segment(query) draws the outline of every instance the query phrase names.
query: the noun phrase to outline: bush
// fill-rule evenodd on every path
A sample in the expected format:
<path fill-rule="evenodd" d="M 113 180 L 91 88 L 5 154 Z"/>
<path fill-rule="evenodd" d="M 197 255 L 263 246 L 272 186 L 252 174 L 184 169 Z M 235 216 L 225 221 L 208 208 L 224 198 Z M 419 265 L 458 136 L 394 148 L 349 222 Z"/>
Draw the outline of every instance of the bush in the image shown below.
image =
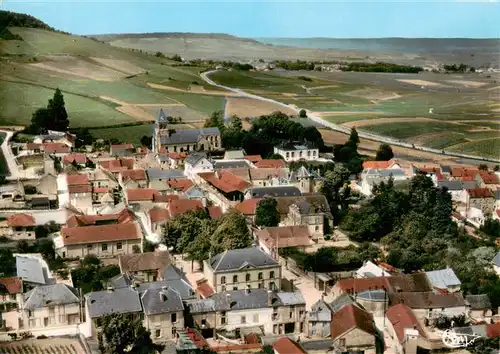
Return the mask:
<path fill-rule="evenodd" d="M 307 116 L 306 110 L 305 109 L 301 109 L 299 112 L 299 117 L 302 118 L 306 118 Z"/>

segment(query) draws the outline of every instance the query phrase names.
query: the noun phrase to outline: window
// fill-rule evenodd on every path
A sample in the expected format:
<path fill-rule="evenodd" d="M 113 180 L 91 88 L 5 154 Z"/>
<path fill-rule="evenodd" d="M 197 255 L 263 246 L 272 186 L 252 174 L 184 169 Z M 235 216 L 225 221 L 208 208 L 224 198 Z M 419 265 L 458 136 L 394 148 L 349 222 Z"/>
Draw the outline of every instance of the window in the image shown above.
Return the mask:
<path fill-rule="evenodd" d="M 340 338 L 339 341 L 339 346 L 341 347 L 345 347 L 346 341 L 345 343 L 345 338 Z"/>
<path fill-rule="evenodd" d="M 202 319 L 201 321 L 201 325 L 204 326 L 206 325 L 206 319 Z"/>
<path fill-rule="evenodd" d="M 172 332 L 171 330 L 172 338 L 175 338 L 177 334 L 176 331 L 176 327 L 172 327 Z"/>
<path fill-rule="evenodd" d="M 119 242 L 117 244 L 117 250 L 121 250 L 122 248 L 122 244 L 123 243 Z"/>
<path fill-rule="evenodd" d="M 258 274 L 258 280 L 262 280 L 263 278 L 263 274 L 264 273 L 260 272 Z"/>
<path fill-rule="evenodd" d="M 275 277 L 275 275 L 274 271 L 270 271 L 270 275 L 269 275 L 271 279 Z"/>
<path fill-rule="evenodd" d="M 245 324 L 246 322 L 246 316 L 241 316 L 241 324 Z"/>
<path fill-rule="evenodd" d="M 107 244 L 102 244 L 101 247 L 102 247 L 102 251 L 107 251 Z"/>
<path fill-rule="evenodd" d="M 259 316 L 258 314 L 254 314 L 253 317 L 253 321 L 254 323 L 258 323 L 259 321 Z"/>
<path fill-rule="evenodd" d="M 226 282 L 226 278 L 227 277 L 223 276 L 221 278 L 221 284 L 225 284 Z"/>
<path fill-rule="evenodd" d="M 62 252 L 62 258 L 66 258 L 66 252 Z"/>
<path fill-rule="evenodd" d="M 225 325 L 226 321 L 226 318 L 225 317 L 221 317 L 221 325 Z"/>
<path fill-rule="evenodd" d="M 88 251 L 92 250 L 92 246 L 93 245 L 89 244 L 87 246 Z"/>
<path fill-rule="evenodd" d="M 316 224 L 315 229 L 316 232 L 319 231 L 319 226 L 317 225 Z"/>
<path fill-rule="evenodd" d="M 299 317 L 302 317 L 304 314 L 304 310 L 300 310 L 299 313 Z"/>
<path fill-rule="evenodd" d="M 289 318 L 292 318 L 293 316 L 293 311 L 290 311 L 289 314 Z"/>
<path fill-rule="evenodd" d="M 171 316 L 171 321 L 172 323 L 176 323 L 177 321 L 177 315 L 176 313 L 172 313 Z"/>
<path fill-rule="evenodd" d="M 238 277 L 239 276 L 235 275 L 233 277 L 233 283 L 237 283 L 238 281 Z"/>
<path fill-rule="evenodd" d="M 289 158 L 290 154 L 289 152 L 286 152 L 286 158 Z"/>
<path fill-rule="evenodd" d="M 28 317 L 33 317 L 33 312 L 30 310 L 28 310 Z"/>
<path fill-rule="evenodd" d="M 263 285 L 262 283 L 258 283 L 258 288 L 261 289 Z"/>
<path fill-rule="evenodd" d="M 233 289 L 234 290 L 236 290 L 234 291 L 238 290 L 238 286 L 234 286 Z"/>
<path fill-rule="evenodd" d="M 155 337 L 157 338 L 161 337 L 161 331 L 160 329 L 156 329 L 155 332 Z"/>
<path fill-rule="evenodd" d="M 250 275 L 248 272 L 246 275 L 246 281 L 250 281 Z"/>

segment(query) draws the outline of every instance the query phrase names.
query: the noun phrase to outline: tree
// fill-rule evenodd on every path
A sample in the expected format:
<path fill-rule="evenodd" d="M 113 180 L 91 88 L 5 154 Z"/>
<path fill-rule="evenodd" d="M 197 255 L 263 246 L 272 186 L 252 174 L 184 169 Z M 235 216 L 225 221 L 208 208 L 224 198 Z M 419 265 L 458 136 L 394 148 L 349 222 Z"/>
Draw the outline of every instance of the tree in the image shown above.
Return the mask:
<path fill-rule="evenodd" d="M 94 139 L 90 132 L 91 131 L 87 128 L 79 128 L 76 132 L 77 139 L 76 142 L 76 147 L 79 148 L 86 145 L 92 145 Z"/>
<path fill-rule="evenodd" d="M 51 118 L 50 115 L 49 110 L 46 108 L 40 108 L 35 111 L 32 115 L 31 123 L 29 128 L 28 129 L 29 132 L 33 134 L 41 134 L 46 133 L 48 125 Z"/>
<path fill-rule="evenodd" d="M 152 149 L 152 138 L 151 136 L 143 135 L 140 140 L 142 146 L 144 146 L 148 148 L 148 149 Z"/>
<path fill-rule="evenodd" d="M 223 111 L 217 111 L 212 113 L 210 117 L 205 121 L 204 126 L 206 128 L 211 127 L 215 127 L 219 128 L 220 132 L 223 133 L 225 129 L 224 118 Z"/>
<path fill-rule="evenodd" d="M 66 113 L 64 98 L 59 88 L 57 88 L 52 99 L 50 99 L 47 108 L 50 113 L 51 120 L 49 123 L 47 128 L 50 130 L 63 131 L 67 131 L 69 127 L 69 122 L 67 112 Z"/>
<path fill-rule="evenodd" d="M 267 156 L 267 159 L 271 159 L 284 160 L 283 156 L 280 154 L 274 153 L 272 154 Z"/>
<path fill-rule="evenodd" d="M 484 171 L 488 171 L 488 166 L 485 164 L 480 164 L 478 167 L 479 170 Z"/>
<path fill-rule="evenodd" d="M 105 315 L 101 320 L 102 328 L 102 333 L 99 337 L 99 347 L 102 354 L 122 354 L 126 353 L 143 354 L 155 354 L 163 350 L 164 346 L 152 342 L 150 332 L 143 326 L 139 317 L 130 315 L 120 314 Z"/>
<path fill-rule="evenodd" d="M 357 151 L 357 147 L 358 147 L 360 141 L 359 136 L 354 126 L 351 130 L 349 138 L 346 144 L 348 146 Z"/>
<path fill-rule="evenodd" d="M 235 210 L 231 210 L 224 214 L 218 219 L 216 228 L 211 237 L 212 253 L 218 253 L 227 250 L 251 247 L 253 240 L 249 232 L 245 217 L 240 213 Z"/>
<path fill-rule="evenodd" d="M 278 226 L 280 220 L 280 216 L 277 208 L 278 206 L 277 202 L 275 198 L 264 198 L 263 200 L 259 201 L 256 207 L 255 216 L 255 224 L 258 226 L 271 227 Z"/>
<path fill-rule="evenodd" d="M 299 112 L 299 117 L 302 118 L 307 118 L 307 113 L 305 109 L 301 109 Z"/>
<path fill-rule="evenodd" d="M 342 165 L 335 165 L 334 169 L 325 173 L 324 180 L 320 189 L 320 193 L 324 194 L 329 204 L 332 215 L 336 224 L 339 223 L 348 206 L 348 199 L 350 195 L 350 188 L 347 184 L 350 175 L 350 171 Z"/>
<path fill-rule="evenodd" d="M 377 150 L 375 160 L 378 161 L 387 161 L 391 160 L 394 156 L 391 146 L 387 144 L 380 144 Z"/>
<path fill-rule="evenodd" d="M 494 167 L 494 171 L 497 172 L 500 170 L 500 165 L 495 165 Z"/>

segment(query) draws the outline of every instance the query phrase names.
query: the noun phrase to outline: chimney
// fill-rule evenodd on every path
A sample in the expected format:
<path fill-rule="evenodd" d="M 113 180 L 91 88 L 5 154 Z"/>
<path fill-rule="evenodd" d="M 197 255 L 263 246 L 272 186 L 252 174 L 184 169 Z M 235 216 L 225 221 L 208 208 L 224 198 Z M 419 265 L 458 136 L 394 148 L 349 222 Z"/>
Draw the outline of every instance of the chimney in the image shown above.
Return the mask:
<path fill-rule="evenodd" d="M 226 295 L 226 302 L 227 306 L 229 306 L 230 308 L 231 304 L 231 296 L 228 292 Z"/>
<path fill-rule="evenodd" d="M 268 306 L 272 306 L 273 298 L 273 291 L 269 290 L 268 290 L 267 294 L 268 300 Z"/>
<path fill-rule="evenodd" d="M 160 300 L 160 301 L 164 302 L 168 300 L 168 299 L 167 295 L 163 292 L 163 290 L 159 292 Z"/>
<path fill-rule="evenodd" d="M 250 294 L 251 289 L 250 291 L 250 285 L 247 285 L 247 289 L 246 287 L 245 292 L 246 295 Z"/>

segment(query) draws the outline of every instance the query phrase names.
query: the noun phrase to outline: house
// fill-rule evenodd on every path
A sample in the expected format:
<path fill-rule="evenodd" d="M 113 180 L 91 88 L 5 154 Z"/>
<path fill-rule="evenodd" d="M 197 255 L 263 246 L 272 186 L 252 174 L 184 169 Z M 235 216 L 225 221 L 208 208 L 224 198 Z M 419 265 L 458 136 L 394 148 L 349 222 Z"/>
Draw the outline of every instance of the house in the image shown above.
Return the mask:
<path fill-rule="evenodd" d="M 17 214 L 12 214 L 7 218 L 7 222 L 8 230 L 6 236 L 13 240 L 33 240 L 36 238 L 35 231 L 36 222 L 33 216 L 29 214 L 21 213 L 15 213 Z"/>
<path fill-rule="evenodd" d="M 41 149 L 47 155 L 55 156 L 61 158 L 63 158 L 71 152 L 71 147 L 67 145 L 64 143 L 43 143 Z"/>
<path fill-rule="evenodd" d="M 41 255 L 37 254 L 15 254 L 16 262 L 16 272 L 17 276 L 22 282 L 23 289 L 27 291 L 37 286 L 44 285 L 50 285 L 56 283 L 55 279 L 52 274 L 47 263 L 43 259 Z"/>
<path fill-rule="evenodd" d="M 475 181 L 479 183 L 481 182 L 481 178 L 479 174 L 479 169 L 475 168 L 451 167 L 451 178 L 454 179 L 460 179 L 466 177 L 468 177 Z"/>
<path fill-rule="evenodd" d="M 114 189 L 118 187 L 118 182 L 116 178 L 112 173 L 100 168 L 97 168 L 88 174 L 88 179 L 93 189 L 100 188 L 106 188 L 110 190 Z"/>
<path fill-rule="evenodd" d="M 64 167 L 69 167 L 67 166 L 75 165 L 82 168 L 86 167 L 88 160 L 86 155 L 82 153 L 70 153 L 72 154 L 65 155 L 62 160 L 62 163 Z"/>
<path fill-rule="evenodd" d="M 248 289 L 240 290 L 226 291 L 214 294 L 210 297 L 188 303 L 188 311 L 195 325 L 199 327 L 208 336 L 213 336 L 214 329 L 232 332 L 249 328 L 262 327 L 264 334 L 275 334 L 298 333 L 304 331 L 305 311 L 305 301 L 300 293 L 290 293 L 276 292 L 264 289 Z"/>
<path fill-rule="evenodd" d="M 292 172 L 289 176 L 288 183 L 298 188 L 303 193 L 313 193 L 318 191 L 324 179 L 318 173 L 313 170 L 307 170 L 303 165 L 297 170 Z"/>
<path fill-rule="evenodd" d="M 227 170 L 204 173 L 199 173 L 198 175 L 203 184 L 207 185 L 214 189 L 218 194 L 222 195 L 225 200 L 220 203 L 225 204 L 229 201 L 242 201 L 244 197 L 244 193 L 251 187 L 251 183 L 250 183 L 235 175 Z"/>
<path fill-rule="evenodd" d="M 24 195 L 25 195 L 23 186 L 19 183 L 10 183 L 12 184 L 1 185 L 0 188 L 0 201 L 3 203 L 20 202 L 24 201 Z"/>
<path fill-rule="evenodd" d="M 479 174 L 481 178 L 481 187 L 484 187 L 494 191 L 498 190 L 500 187 L 500 180 L 497 174 L 486 171 L 479 171 Z"/>
<path fill-rule="evenodd" d="M 350 304 L 345 306 L 340 310 L 334 313 L 332 317 L 331 330 L 331 338 L 333 342 L 334 352 L 345 353 L 343 352 L 372 353 L 378 353 L 378 333 L 372 316 L 364 310 L 354 305 Z"/>
<path fill-rule="evenodd" d="M 118 257 L 118 263 L 121 273 L 129 273 L 133 278 L 143 282 L 153 282 L 160 279 L 160 272 L 172 262 L 170 255 L 167 251 L 161 251 L 157 252 L 149 252 L 143 253 L 122 255 Z"/>
<path fill-rule="evenodd" d="M 33 143 L 39 144 L 46 143 L 61 143 L 66 145 L 69 147 L 74 147 L 76 140 L 76 135 L 66 132 L 62 132 L 49 130 L 46 135 L 38 135 L 33 139 Z"/>
<path fill-rule="evenodd" d="M 417 340 L 420 338 L 426 338 L 426 334 L 411 308 L 403 304 L 396 304 L 388 309 L 386 313 L 387 325 L 388 331 L 393 340 L 397 354 L 412 353 L 416 353 L 417 345 Z"/>
<path fill-rule="evenodd" d="M 356 271 L 356 277 L 359 278 L 383 277 L 389 277 L 392 275 L 391 274 L 382 268 L 370 261 L 365 261 L 367 262 L 364 262 L 363 266 Z"/>
<path fill-rule="evenodd" d="M 120 185 L 121 185 L 123 189 L 134 188 L 147 188 L 147 178 L 146 173 L 144 169 L 133 169 L 131 170 L 125 170 L 120 172 L 118 176 L 118 181 Z"/>
<path fill-rule="evenodd" d="M 466 203 L 467 199 L 466 191 L 463 189 L 462 182 L 458 180 L 441 180 L 437 182 L 437 187 L 440 188 L 446 188 L 449 193 L 451 194 L 452 200 L 453 201 L 455 202 Z"/>
<path fill-rule="evenodd" d="M 319 159 L 319 149 L 312 144 L 307 141 L 302 143 L 300 142 L 290 143 L 292 142 L 285 143 L 274 147 L 274 154 L 278 154 L 282 156 L 286 162 L 299 161 L 299 160 L 312 161 Z"/>
<path fill-rule="evenodd" d="M 469 309 L 468 316 L 477 322 L 484 322 L 488 323 L 493 315 L 491 303 L 487 294 L 479 294 L 477 295 L 466 295 L 466 303 Z"/>
<path fill-rule="evenodd" d="M 253 164 L 257 168 L 283 168 L 287 166 L 287 164 L 284 160 L 278 159 L 263 159 Z"/>
<path fill-rule="evenodd" d="M 178 199 L 179 197 L 175 195 L 170 197 L 162 195 L 156 189 L 146 188 L 130 188 L 125 190 L 125 199 L 128 205 L 142 207 L 146 209 L 153 207 L 153 203 L 158 202 L 166 202 L 173 199 Z"/>
<path fill-rule="evenodd" d="M 461 283 L 452 268 L 446 268 L 440 270 L 430 271 L 426 271 L 425 273 L 430 282 L 433 287 L 442 291 L 443 290 L 451 293 L 460 291 Z"/>
<path fill-rule="evenodd" d="M 204 275 L 213 289 L 218 293 L 228 290 L 234 290 L 251 288 L 254 289 L 260 288 L 265 289 L 277 290 L 281 289 L 281 265 L 259 248 L 247 248 L 241 249 L 228 250 L 204 261 Z"/>
<path fill-rule="evenodd" d="M 275 187 L 255 187 L 249 188 L 245 194 L 245 199 L 258 198 L 263 198 L 267 196 L 270 197 L 300 197 L 302 194 L 298 188 L 293 186 L 277 186 Z"/>
<path fill-rule="evenodd" d="M 132 156 L 135 152 L 134 146 L 131 144 L 115 144 L 110 146 L 110 155 L 116 157 L 123 157 Z"/>
<path fill-rule="evenodd" d="M 190 179 L 194 179 L 197 174 L 200 173 L 212 172 L 214 169 L 213 163 L 207 157 L 206 153 L 198 152 L 200 153 L 193 153 L 189 155 L 186 159 L 184 166 L 184 175 Z"/>
<path fill-rule="evenodd" d="M 88 179 L 88 175 L 84 174 L 66 174 L 66 179 L 69 197 L 69 203 L 79 210 L 83 210 L 85 211 L 92 208 L 92 188 Z"/>
<path fill-rule="evenodd" d="M 275 342 L 274 342 L 272 346 L 275 354 L 306 354 L 307 352 L 296 342 L 287 337 L 281 337 Z"/>
<path fill-rule="evenodd" d="M 493 266 L 493 270 L 500 276 L 500 250 L 495 256 L 492 261 Z"/>
<path fill-rule="evenodd" d="M 390 159 L 392 160 L 384 161 L 364 161 L 362 165 L 363 169 L 374 169 L 378 170 L 385 169 L 402 169 L 401 165 L 394 160 Z"/>
<path fill-rule="evenodd" d="M 390 305 L 394 305 L 403 303 L 407 306 L 412 309 L 416 317 L 421 321 L 430 321 L 434 320 L 441 315 L 448 317 L 452 317 L 467 314 L 467 308 L 465 300 L 460 293 L 456 293 L 446 294 L 430 292 L 392 292 L 388 293 Z"/>
<path fill-rule="evenodd" d="M 242 150 L 226 150 L 224 155 L 223 160 L 234 160 L 243 159 L 245 158 L 244 151 Z"/>
<path fill-rule="evenodd" d="M 204 196 L 200 195 L 199 195 L 195 197 L 193 193 L 193 195 L 190 195 L 189 191 L 191 190 L 195 190 L 197 188 L 190 188 L 193 186 L 193 182 L 186 178 L 182 178 L 184 179 L 174 179 L 167 181 L 167 184 L 171 191 L 176 194 L 185 194 L 188 198 L 192 199 L 193 198 L 200 198 Z"/>
<path fill-rule="evenodd" d="M 241 159 L 237 159 L 233 160 L 213 160 L 214 170 L 230 169 L 245 168 L 249 168 L 251 167 L 251 163 L 247 160 Z"/>
<path fill-rule="evenodd" d="M 255 187 L 277 186 L 282 185 L 288 185 L 289 183 L 288 178 L 289 172 L 288 168 L 250 168 L 248 169 L 244 169 L 245 174 L 248 173 L 249 179 Z"/>
<path fill-rule="evenodd" d="M 105 171 L 112 173 L 116 178 L 121 171 L 134 169 L 135 162 L 133 158 L 116 158 L 103 160 L 98 161 L 98 167 Z"/>
<path fill-rule="evenodd" d="M 168 152 L 188 152 L 219 150 L 222 148 L 221 141 L 221 135 L 219 129 L 215 127 L 212 128 L 186 129 L 181 130 L 171 129 L 176 127 L 172 125 L 172 128 L 166 129 L 159 129 L 154 133 L 159 135 L 157 140 L 159 145 L 157 150 L 164 149 Z"/>
<path fill-rule="evenodd" d="M 166 209 L 162 208 L 156 208 L 150 209 L 148 213 L 152 227 L 152 231 L 158 234 L 161 234 L 163 225 L 169 220 L 178 216 L 185 213 L 197 210 L 205 210 L 202 201 L 197 199 L 171 199 L 167 205 Z M 177 197 L 175 194 L 170 197 Z"/>
<path fill-rule="evenodd" d="M 81 323 L 81 315 L 80 298 L 76 289 L 65 284 L 60 284 L 43 285 L 37 286 L 24 294 L 24 302 L 20 316 L 25 329 L 36 329 L 48 327 L 56 327 L 72 325 L 77 325 Z"/>
<path fill-rule="evenodd" d="M 399 168 L 379 169 L 371 169 L 369 168 L 364 170 L 361 174 L 361 184 L 360 191 L 363 195 L 367 196 L 371 196 L 372 194 L 373 187 L 383 182 L 387 183 L 392 177 L 395 185 L 403 184 L 407 182 L 408 178 L 406 175 L 404 170 Z"/>
<path fill-rule="evenodd" d="M 310 337 L 314 337 L 325 338 L 330 336 L 330 330 L 333 312 L 331 306 L 322 298 L 312 305 L 310 310 L 307 315 L 308 317 L 308 328 L 307 332 Z"/>
<path fill-rule="evenodd" d="M 480 210 L 485 215 L 492 215 L 494 211 L 495 199 L 493 192 L 487 188 L 476 188 L 472 189 L 466 189 L 466 197 L 467 209 L 476 208 Z"/>
<path fill-rule="evenodd" d="M 52 174 L 48 173 L 49 174 L 46 174 L 42 177 L 38 179 L 35 185 L 38 193 L 42 194 L 43 195 L 52 196 L 57 195 L 57 177 Z"/>
<path fill-rule="evenodd" d="M 168 186 L 168 181 L 173 180 L 177 180 L 188 179 L 184 176 L 184 172 L 180 170 L 168 169 L 167 170 L 156 168 L 149 168 L 146 170 L 148 181 L 148 188 L 153 188 L 161 191 L 170 189 L 169 184 Z"/>
<path fill-rule="evenodd" d="M 20 278 L 16 277 L 5 277 L 0 279 L 0 309 L 1 313 L 6 313 L 21 308 L 23 300 L 22 295 L 22 283 Z M 12 327 L 11 323 L 6 325 L 2 327 Z M 0 322 L 0 328 L 3 326 Z"/>
<path fill-rule="evenodd" d="M 78 216 L 68 219 L 67 225 L 61 231 L 61 235 L 54 239 L 56 253 L 59 257 L 66 258 L 84 258 L 86 255 L 93 254 L 100 258 L 113 257 L 124 254 L 129 254 L 134 253 L 134 250 L 140 250 L 142 242 L 142 232 L 131 212 L 126 209 L 119 214 L 115 214 L 88 216 Z"/>
<path fill-rule="evenodd" d="M 115 201 L 115 199 L 114 194 L 112 190 L 106 187 L 101 187 L 99 188 L 93 188 L 92 191 L 92 201 L 94 205 L 114 205 Z"/>
<path fill-rule="evenodd" d="M 255 232 L 259 245 L 259 247 L 272 257 L 277 259 L 278 255 L 277 253 L 279 248 L 295 247 L 300 250 L 304 251 L 305 249 L 313 244 L 307 226 L 303 225 L 298 226 L 268 227 L 266 227 Z"/>
<path fill-rule="evenodd" d="M 125 287 L 121 288 L 108 288 L 107 290 L 88 293 L 85 296 L 86 321 L 84 331 L 86 337 L 97 337 L 97 332 L 101 324 L 100 319 L 106 315 L 119 314 L 128 315 L 132 317 L 140 317 L 142 313 L 142 305 L 139 294 L 136 290 L 131 287 Z"/>
<path fill-rule="evenodd" d="M 160 289 L 153 288 L 145 290 L 140 296 L 141 301 L 144 314 L 144 319 L 143 324 L 145 328 L 151 332 L 152 339 L 157 342 L 162 341 L 172 340 L 177 338 L 177 329 L 184 329 L 184 306 L 180 294 L 174 289 L 170 287 L 158 288 Z"/>
<path fill-rule="evenodd" d="M 262 160 L 262 157 L 259 155 L 246 155 L 245 154 L 244 159 L 249 161 L 253 164 L 254 164 Z"/>

